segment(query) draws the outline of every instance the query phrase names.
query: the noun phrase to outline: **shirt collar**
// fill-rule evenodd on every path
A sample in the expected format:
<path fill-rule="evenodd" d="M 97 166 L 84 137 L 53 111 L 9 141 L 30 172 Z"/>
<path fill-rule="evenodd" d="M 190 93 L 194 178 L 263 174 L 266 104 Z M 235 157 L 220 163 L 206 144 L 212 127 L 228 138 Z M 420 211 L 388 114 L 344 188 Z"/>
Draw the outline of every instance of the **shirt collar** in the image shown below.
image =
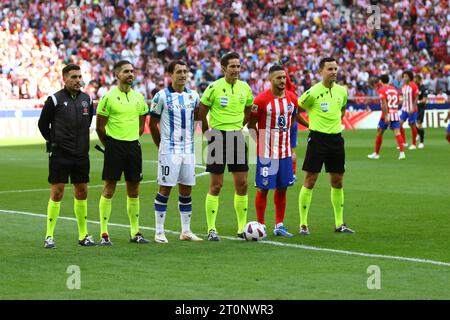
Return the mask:
<path fill-rule="evenodd" d="M 63 89 L 66 94 L 71 98 L 76 99 L 81 92 L 82 91 L 77 91 L 75 96 L 74 98 L 65 86 L 64 85 L 64 89 Z"/>
<path fill-rule="evenodd" d="M 168 87 L 169 92 L 171 93 L 175 93 L 176 91 L 173 87 L 171 83 L 170 83 Z M 184 86 L 183 92 L 187 92 L 187 88 L 185 87 Z"/>

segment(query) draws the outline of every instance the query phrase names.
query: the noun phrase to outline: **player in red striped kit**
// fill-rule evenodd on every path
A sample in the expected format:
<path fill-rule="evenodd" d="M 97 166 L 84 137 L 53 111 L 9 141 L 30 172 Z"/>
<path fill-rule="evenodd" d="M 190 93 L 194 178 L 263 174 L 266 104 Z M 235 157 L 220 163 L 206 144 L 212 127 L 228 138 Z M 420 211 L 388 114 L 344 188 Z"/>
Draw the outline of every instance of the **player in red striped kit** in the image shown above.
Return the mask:
<path fill-rule="evenodd" d="M 408 123 L 411 129 L 412 135 L 412 143 L 409 147 L 410 151 L 416 149 L 416 143 L 418 132 L 416 124 L 418 115 L 418 108 L 417 103 L 419 91 L 417 85 L 413 81 L 414 77 L 412 71 L 407 70 L 403 72 L 402 76 L 404 83 L 402 86 L 402 93 L 403 99 L 402 112 L 400 116 L 400 131 L 404 141 L 404 145 L 406 146 L 406 140 L 405 133 L 403 128 L 403 124 L 408 118 Z"/>
<path fill-rule="evenodd" d="M 264 217 L 267 203 L 267 194 L 270 189 L 276 189 L 274 195 L 274 201 L 276 213 L 276 223 L 273 235 L 280 236 L 292 236 L 283 224 L 286 205 L 286 193 L 287 187 L 292 186 L 294 181 L 292 166 L 292 153 L 290 139 L 290 129 L 293 121 L 297 120 L 304 125 L 309 126 L 300 116 L 292 118 L 293 113 L 298 109 L 297 97 L 293 92 L 286 90 L 286 73 L 283 67 L 279 65 L 275 65 L 270 68 L 269 73 L 271 88 L 258 95 L 255 99 L 248 127 L 257 131 L 257 164 L 255 182 L 257 189 L 255 200 L 255 204 L 258 222 L 265 225 Z"/>
<path fill-rule="evenodd" d="M 397 143 L 400 150 L 399 160 L 405 159 L 404 147 L 403 145 L 404 141 L 400 133 L 400 118 L 398 113 L 399 93 L 397 89 L 389 85 L 389 75 L 382 75 L 380 78 L 382 85 L 378 91 L 382 112 L 380 120 L 377 128 L 375 150 L 372 154 L 368 155 L 368 159 L 379 159 L 379 154 L 382 142 L 383 133 L 389 126 L 394 132 Z"/>

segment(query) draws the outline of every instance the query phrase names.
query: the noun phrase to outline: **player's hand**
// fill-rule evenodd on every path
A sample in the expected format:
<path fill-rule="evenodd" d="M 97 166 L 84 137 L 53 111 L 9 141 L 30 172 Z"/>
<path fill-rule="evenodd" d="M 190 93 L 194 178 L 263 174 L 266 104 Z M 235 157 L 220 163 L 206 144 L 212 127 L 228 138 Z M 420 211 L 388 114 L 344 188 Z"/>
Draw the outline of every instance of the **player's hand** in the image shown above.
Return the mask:
<path fill-rule="evenodd" d="M 46 152 L 49 153 L 51 152 L 51 145 L 50 141 L 46 141 Z"/>

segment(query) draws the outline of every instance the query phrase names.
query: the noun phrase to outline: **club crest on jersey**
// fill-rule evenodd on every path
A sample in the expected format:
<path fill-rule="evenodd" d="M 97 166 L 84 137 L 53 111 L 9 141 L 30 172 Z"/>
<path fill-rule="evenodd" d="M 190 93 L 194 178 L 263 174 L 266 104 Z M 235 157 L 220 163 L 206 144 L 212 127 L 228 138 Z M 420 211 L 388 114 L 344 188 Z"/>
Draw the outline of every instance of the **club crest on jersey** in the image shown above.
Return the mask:
<path fill-rule="evenodd" d="M 322 102 L 321 104 L 320 102 L 320 107 L 323 112 L 327 112 L 329 109 L 328 102 Z"/>
<path fill-rule="evenodd" d="M 278 126 L 281 127 L 285 127 L 286 125 L 286 119 L 284 115 L 280 115 L 278 118 Z"/>
<path fill-rule="evenodd" d="M 83 108 L 87 108 L 88 106 L 88 102 L 86 101 L 82 101 L 82 106 Z"/>
<path fill-rule="evenodd" d="M 262 184 L 265 186 L 267 186 L 269 183 L 269 179 L 267 178 L 263 178 L 262 180 Z"/>
<path fill-rule="evenodd" d="M 222 97 L 220 103 L 220 104 L 222 107 L 226 107 L 228 103 L 228 98 L 226 97 Z"/>

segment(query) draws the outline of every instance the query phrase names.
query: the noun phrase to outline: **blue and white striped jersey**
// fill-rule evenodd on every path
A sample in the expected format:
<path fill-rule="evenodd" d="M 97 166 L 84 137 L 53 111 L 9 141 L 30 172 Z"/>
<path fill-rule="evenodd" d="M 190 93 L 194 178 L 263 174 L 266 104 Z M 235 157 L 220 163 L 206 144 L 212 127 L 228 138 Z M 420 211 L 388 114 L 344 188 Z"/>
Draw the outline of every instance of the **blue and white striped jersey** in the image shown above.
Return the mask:
<path fill-rule="evenodd" d="M 187 154 L 194 153 L 194 110 L 199 107 L 199 96 L 197 92 L 192 90 L 186 89 L 181 93 L 176 92 L 170 84 L 169 87 L 161 90 L 153 97 L 149 114 L 153 117 L 160 118 L 160 128 L 161 140 L 159 152 L 162 154 Z"/>

